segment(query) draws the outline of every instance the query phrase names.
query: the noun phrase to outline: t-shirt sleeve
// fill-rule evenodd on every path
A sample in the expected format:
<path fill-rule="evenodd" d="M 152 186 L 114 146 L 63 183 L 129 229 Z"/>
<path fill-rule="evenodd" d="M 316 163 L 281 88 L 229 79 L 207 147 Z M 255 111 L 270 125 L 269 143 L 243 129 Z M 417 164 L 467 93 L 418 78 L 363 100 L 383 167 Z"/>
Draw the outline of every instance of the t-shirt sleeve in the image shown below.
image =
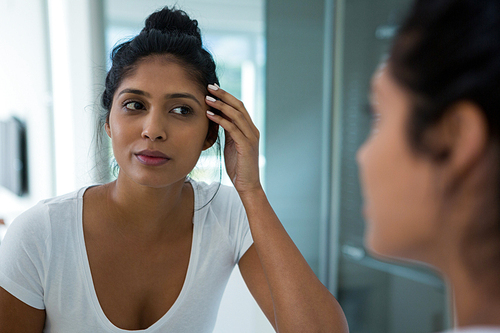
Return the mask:
<path fill-rule="evenodd" d="M 245 209 L 237 192 L 233 187 L 223 186 L 220 190 L 220 195 L 219 202 L 224 205 L 225 204 L 229 218 L 229 235 L 234 251 L 234 262 L 237 263 L 253 243 L 253 240 L 250 229 L 247 216 Z"/>
<path fill-rule="evenodd" d="M 38 309 L 44 309 L 44 283 L 45 269 L 48 262 L 50 247 L 50 235 L 48 211 L 46 205 L 39 204 L 25 212 L 15 219 L 9 227 L 0 246 L 0 286 L 17 298 L 28 305 Z"/>

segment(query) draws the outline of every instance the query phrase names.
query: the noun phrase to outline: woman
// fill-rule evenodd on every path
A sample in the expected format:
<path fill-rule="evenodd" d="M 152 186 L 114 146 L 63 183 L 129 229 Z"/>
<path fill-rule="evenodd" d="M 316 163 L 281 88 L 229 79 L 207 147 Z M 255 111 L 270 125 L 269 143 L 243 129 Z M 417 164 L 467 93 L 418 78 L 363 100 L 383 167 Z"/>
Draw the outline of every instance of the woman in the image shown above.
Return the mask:
<path fill-rule="evenodd" d="M 335 299 L 319 281 L 286 233 L 267 200 L 259 180 L 258 159 L 259 133 L 241 102 L 219 87 L 212 56 L 203 49 L 198 24 L 181 11 L 165 8 L 149 16 L 140 35 L 115 48 L 102 99 L 104 127 L 111 140 L 119 171 L 115 181 L 42 202 L 19 217 L 10 227 L 0 250 L 0 324 L 1 332 L 209 332 L 213 329 L 221 296 L 234 265 L 238 263 L 243 277 L 254 297 L 276 330 L 280 332 L 346 332 L 347 328 L 343 313 Z M 217 141 L 219 125 L 226 131 L 225 157 L 227 170 L 235 188 L 199 183 L 188 178 L 202 151 L 211 147 Z"/>
<path fill-rule="evenodd" d="M 372 133 L 357 154 L 365 202 L 364 211 L 366 218 L 366 244 L 372 253 L 380 256 L 427 263 L 438 269 L 448 282 L 453 295 L 456 327 L 463 332 L 500 332 L 500 214 L 499 210 L 500 104 L 500 0 L 418 0 L 398 33 L 386 64 L 373 76 L 371 101 L 374 117 Z"/>

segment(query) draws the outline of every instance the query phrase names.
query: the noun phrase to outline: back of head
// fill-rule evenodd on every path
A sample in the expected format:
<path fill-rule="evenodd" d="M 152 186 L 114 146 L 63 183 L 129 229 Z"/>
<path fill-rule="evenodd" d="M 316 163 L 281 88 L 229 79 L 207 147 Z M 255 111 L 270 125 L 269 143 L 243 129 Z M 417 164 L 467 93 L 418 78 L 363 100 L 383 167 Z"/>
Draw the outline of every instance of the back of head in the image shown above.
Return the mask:
<path fill-rule="evenodd" d="M 401 27 L 393 45 L 388 63 L 388 68 L 393 78 L 409 92 L 411 105 L 407 122 L 407 137 L 411 147 L 416 151 L 446 166 L 449 155 L 440 153 L 426 135 L 432 126 L 437 124 L 460 102 L 473 103 L 475 112 L 480 112 L 487 125 L 485 135 L 487 148 L 479 163 L 475 165 L 475 174 L 462 175 L 448 190 L 447 194 L 451 197 L 457 193 L 474 210 L 466 227 L 457 223 L 457 230 L 462 230 L 461 253 L 463 262 L 474 275 L 473 280 L 483 282 L 492 277 L 483 285 L 496 286 L 500 267 L 500 218 L 498 209 L 500 201 L 500 172 L 498 168 L 500 154 L 500 0 L 417 0 L 409 16 Z M 462 185 L 467 188 L 465 192 L 460 192 Z M 448 207 L 460 212 L 460 207 Z"/>
<path fill-rule="evenodd" d="M 401 28 L 391 50 L 389 62 L 391 73 L 396 80 L 414 95 L 414 105 L 409 123 L 409 138 L 412 145 L 419 150 L 428 150 L 422 143 L 422 135 L 424 130 L 439 120 L 445 112 L 447 107 L 460 100 L 467 100 L 477 104 L 485 114 L 488 123 L 490 138 L 500 139 L 500 113 L 498 109 L 500 105 L 500 0 L 417 0 L 407 19 Z"/>
<path fill-rule="evenodd" d="M 168 55 L 170 60 L 179 63 L 193 79 L 204 90 L 209 83 L 219 83 L 216 73 L 216 67 L 212 56 L 203 48 L 201 35 L 197 20 L 193 20 L 183 11 L 166 7 L 148 16 L 146 20 L 144 29 L 136 37 L 115 47 L 112 53 L 112 66 L 106 77 L 106 87 L 101 100 L 104 109 L 101 117 L 104 122 L 110 113 L 114 93 L 125 77 L 133 72 L 140 60 L 153 55 Z"/>

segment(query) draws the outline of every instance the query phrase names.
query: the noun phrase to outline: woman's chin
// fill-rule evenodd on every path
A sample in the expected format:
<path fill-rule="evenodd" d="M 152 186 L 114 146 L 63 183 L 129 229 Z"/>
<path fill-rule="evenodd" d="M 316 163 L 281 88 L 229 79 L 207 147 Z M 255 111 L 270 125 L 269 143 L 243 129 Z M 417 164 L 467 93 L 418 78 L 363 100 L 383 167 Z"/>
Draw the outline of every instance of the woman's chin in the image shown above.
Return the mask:
<path fill-rule="evenodd" d="M 367 234 L 364 241 L 366 250 L 369 255 L 379 260 L 403 264 L 412 264 L 420 266 L 424 266 L 436 270 L 436 262 L 431 260 L 420 251 L 417 251 L 413 248 L 409 248 L 402 243 L 400 244 L 391 243 L 390 241 L 378 239 Z"/>
<path fill-rule="evenodd" d="M 382 248 L 379 247 L 377 243 L 373 239 L 369 237 L 365 237 L 365 248 L 370 255 L 374 257 L 379 257 L 390 258 L 391 256 L 386 253 L 386 249 Z"/>
<path fill-rule="evenodd" d="M 399 261 L 406 259 L 401 255 L 401 251 L 396 249 L 396 246 L 390 242 L 386 240 L 382 240 L 378 238 L 372 233 L 371 234 L 368 230 L 365 234 L 364 244 L 367 251 L 370 255 L 376 258 L 384 260 L 393 260 Z"/>

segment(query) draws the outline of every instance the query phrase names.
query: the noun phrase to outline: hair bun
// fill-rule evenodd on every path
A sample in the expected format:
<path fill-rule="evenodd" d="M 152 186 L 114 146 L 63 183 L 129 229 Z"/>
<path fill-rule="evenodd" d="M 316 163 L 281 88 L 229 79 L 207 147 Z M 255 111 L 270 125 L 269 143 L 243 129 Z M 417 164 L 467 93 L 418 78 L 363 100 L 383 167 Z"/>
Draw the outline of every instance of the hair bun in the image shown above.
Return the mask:
<path fill-rule="evenodd" d="M 146 20 L 143 32 L 148 32 L 154 29 L 163 32 L 161 33 L 175 32 L 196 37 L 201 44 L 201 34 L 197 20 L 192 20 L 187 13 L 179 9 L 164 7 L 164 8 L 151 14 Z"/>

